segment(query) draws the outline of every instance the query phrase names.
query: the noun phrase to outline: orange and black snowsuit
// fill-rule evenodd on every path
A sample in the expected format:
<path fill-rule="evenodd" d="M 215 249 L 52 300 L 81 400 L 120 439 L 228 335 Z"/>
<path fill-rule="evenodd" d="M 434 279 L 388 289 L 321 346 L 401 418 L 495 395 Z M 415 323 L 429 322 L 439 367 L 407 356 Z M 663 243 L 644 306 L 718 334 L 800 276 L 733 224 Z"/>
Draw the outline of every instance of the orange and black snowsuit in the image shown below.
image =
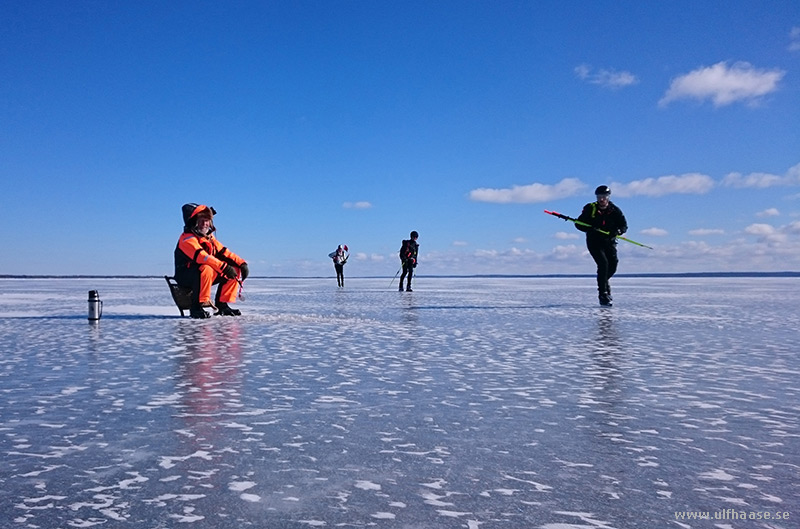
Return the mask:
<path fill-rule="evenodd" d="M 192 303 L 200 305 L 210 301 L 212 284 L 219 284 L 215 300 L 219 302 L 231 303 L 235 301 L 239 287 L 239 282 L 224 275 L 222 271 L 228 265 L 240 268 L 245 261 L 220 243 L 213 235 L 215 229 L 212 222 L 211 232 L 204 236 L 195 230 L 198 218 L 202 215 L 214 216 L 215 210 L 207 206 L 192 203 L 182 206 L 184 229 L 178 241 L 174 254 L 175 262 L 175 279 L 178 284 L 192 289 Z"/>

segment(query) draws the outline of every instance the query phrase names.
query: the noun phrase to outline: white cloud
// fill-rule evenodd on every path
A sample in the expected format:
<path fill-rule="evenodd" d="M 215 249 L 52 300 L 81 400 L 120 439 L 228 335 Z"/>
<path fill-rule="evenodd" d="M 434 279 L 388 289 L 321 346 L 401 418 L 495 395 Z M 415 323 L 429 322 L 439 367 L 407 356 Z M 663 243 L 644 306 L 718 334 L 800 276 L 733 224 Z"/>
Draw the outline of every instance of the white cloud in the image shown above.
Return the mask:
<path fill-rule="evenodd" d="M 794 26 L 790 32 L 790 43 L 788 47 L 789 51 L 800 51 L 800 26 Z"/>
<path fill-rule="evenodd" d="M 510 188 L 495 189 L 491 188 L 481 188 L 473 190 L 468 194 L 471 200 L 480 202 L 501 203 L 535 203 L 570 197 L 583 192 L 587 186 L 579 180 L 574 178 L 567 178 L 554 185 L 535 183 L 522 186 L 515 185 Z"/>
<path fill-rule="evenodd" d="M 721 229 L 708 229 L 703 228 L 699 229 L 690 230 L 688 233 L 693 236 L 719 235 L 723 235 L 725 232 Z"/>
<path fill-rule="evenodd" d="M 711 192 L 717 184 L 711 176 L 700 173 L 687 173 L 680 175 L 667 175 L 636 180 L 627 183 L 611 182 L 612 196 L 625 197 L 644 196 L 655 197 L 678 194 L 688 194 L 701 195 Z M 497 203 L 537 203 L 571 197 L 586 192 L 588 186 L 576 178 L 567 178 L 554 185 L 537 183 L 527 185 L 496 189 L 490 188 L 481 188 L 473 190 L 469 193 L 469 198 L 474 201 Z M 794 186 L 800 185 L 800 164 L 796 164 L 783 175 L 775 175 L 767 173 L 752 173 L 748 175 L 737 173 L 729 173 L 718 183 L 722 186 L 741 188 L 765 188 L 779 185 Z M 787 199 L 800 198 L 800 195 L 786 195 Z M 775 213 L 761 212 L 766 216 Z"/>
<path fill-rule="evenodd" d="M 371 203 L 367 201 L 359 201 L 355 202 L 343 202 L 343 208 L 348 209 L 368 209 L 372 207 Z"/>
<path fill-rule="evenodd" d="M 776 208 L 769 208 L 767 209 L 757 213 L 756 215 L 760 217 L 768 217 L 779 216 L 780 214 L 779 210 Z"/>
<path fill-rule="evenodd" d="M 710 176 L 698 173 L 688 173 L 681 175 L 670 175 L 635 181 L 625 184 L 613 183 L 612 188 L 613 195 L 628 197 L 640 195 L 653 197 L 671 194 L 704 194 L 710 191 L 714 186 L 714 181 Z"/>
<path fill-rule="evenodd" d="M 582 268 L 589 263 L 587 262 L 581 262 L 580 258 L 586 253 L 588 253 L 585 248 L 575 245 L 560 245 L 553 248 L 550 254 L 551 258 L 557 261 L 565 262 L 577 267 L 569 271 L 562 268 L 556 272 L 567 273 L 575 271 L 586 271 Z"/>
<path fill-rule="evenodd" d="M 372 253 L 374 254 L 369 254 L 362 252 L 356 253 L 350 255 L 358 261 L 371 262 L 381 262 L 385 260 L 385 256 L 380 254 Z"/>
<path fill-rule="evenodd" d="M 766 188 L 781 185 L 784 178 L 778 175 L 766 173 L 751 173 L 747 175 L 743 175 L 740 173 L 730 173 L 723 178 L 722 183 L 727 186 L 739 188 Z"/>
<path fill-rule="evenodd" d="M 788 170 L 786 175 L 788 179 L 789 179 L 795 183 L 800 183 L 800 163 L 792 167 Z"/>
<path fill-rule="evenodd" d="M 452 245 L 457 247 L 461 247 L 468 246 L 468 243 L 464 241 L 460 241 L 456 240 L 458 241 L 453 241 Z"/>
<path fill-rule="evenodd" d="M 767 236 L 776 233 L 776 229 L 772 225 L 759 223 L 749 225 L 745 228 L 745 232 L 752 235 Z"/>
<path fill-rule="evenodd" d="M 723 185 L 736 188 L 765 188 L 777 186 L 797 185 L 800 184 L 800 164 L 797 164 L 788 170 L 785 175 L 779 175 L 757 172 L 746 175 L 739 173 L 730 173 L 723 178 L 722 183 Z"/>
<path fill-rule="evenodd" d="M 583 64 L 575 68 L 574 71 L 577 77 L 592 84 L 596 84 L 608 88 L 617 89 L 638 83 L 639 79 L 632 73 L 625 71 L 618 72 L 613 70 L 602 69 L 595 71 L 588 65 Z"/>
<path fill-rule="evenodd" d="M 665 106 L 671 102 L 680 99 L 696 99 L 702 101 L 710 99 L 716 107 L 724 106 L 739 101 L 754 103 L 761 97 L 777 90 L 778 83 L 782 79 L 786 72 L 778 69 L 769 70 L 757 69 L 745 62 L 738 62 L 730 66 L 725 62 L 721 62 L 712 66 L 701 68 L 673 79 L 668 90 L 658 105 Z"/>
<path fill-rule="evenodd" d="M 562 232 L 558 232 L 555 234 L 555 238 L 561 240 L 565 240 L 576 239 L 580 238 L 580 234 L 576 232 L 574 233 Z"/>
<path fill-rule="evenodd" d="M 745 232 L 758 237 L 762 240 L 768 243 L 783 243 L 786 239 L 786 234 L 774 226 L 766 224 L 757 223 L 749 225 L 745 228 Z"/>
<path fill-rule="evenodd" d="M 652 227 L 640 231 L 642 232 L 640 233 L 650 236 L 665 236 L 669 235 L 667 231 L 661 228 Z"/>

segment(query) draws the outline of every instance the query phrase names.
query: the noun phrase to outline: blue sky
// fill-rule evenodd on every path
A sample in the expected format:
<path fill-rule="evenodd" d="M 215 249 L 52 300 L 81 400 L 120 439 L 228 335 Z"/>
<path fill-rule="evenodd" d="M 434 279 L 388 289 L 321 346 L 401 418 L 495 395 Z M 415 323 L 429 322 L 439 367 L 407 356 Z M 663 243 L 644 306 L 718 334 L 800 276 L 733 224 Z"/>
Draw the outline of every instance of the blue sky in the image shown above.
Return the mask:
<path fill-rule="evenodd" d="M 796 0 L 708 2 L 702 1 L 369 2 L 365 1 L 222 2 L 86 1 L 3 2 L 0 8 L 0 178 L 3 184 L 1 218 L 7 238 L 1 274 L 168 274 L 181 225 L 181 204 L 192 201 L 215 206 L 218 239 L 249 261 L 253 275 L 333 275 L 327 254 L 343 242 L 352 252 L 346 275 L 395 275 L 399 245 L 412 229 L 420 232 L 420 274 L 510 274 L 593 273 L 594 266 L 575 227 L 543 213 L 544 208 L 577 216 L 597 185 L 606 183 L 630 223 L 628 237 L 655 247 L 653 251 L 620 242 L 621 273 L 800 270 L 800 4 Z"/>

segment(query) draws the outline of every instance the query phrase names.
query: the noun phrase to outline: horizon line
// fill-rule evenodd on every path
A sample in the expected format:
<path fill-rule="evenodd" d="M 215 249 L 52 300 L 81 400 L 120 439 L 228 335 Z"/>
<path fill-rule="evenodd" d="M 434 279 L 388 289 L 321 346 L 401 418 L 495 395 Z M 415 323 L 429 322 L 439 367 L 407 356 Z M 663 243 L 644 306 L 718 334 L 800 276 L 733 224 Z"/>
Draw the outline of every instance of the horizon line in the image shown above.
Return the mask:
<path fill-rule="evenodd" d="M 615 274 L 616 278 L 627 277 L 635 278 L 646 277 L 800 277 L 800 271 L 771 271 L 765 272 L 749 271 L 717 272 L 661 272 L 625 273 Z M 162 278 L 171 276 L 144 274 L 38 274 L 0 274 L 0 279 L 90 279 L 94 278 L 123 279 L 143 279 Z M 419 278 L 561 278 L 578 278 L 595 277 L 595 274 L 585 273 L 581 274 L 448 274 L 414 275 Z M 252 275 L 250 279 L 329 279 L 335 276 L 282 276 L 258 276 Z M 355 279 L 384 279 L 393 277 L 388 275 L 372 275 L 368 276 L 348 276 Z"/>

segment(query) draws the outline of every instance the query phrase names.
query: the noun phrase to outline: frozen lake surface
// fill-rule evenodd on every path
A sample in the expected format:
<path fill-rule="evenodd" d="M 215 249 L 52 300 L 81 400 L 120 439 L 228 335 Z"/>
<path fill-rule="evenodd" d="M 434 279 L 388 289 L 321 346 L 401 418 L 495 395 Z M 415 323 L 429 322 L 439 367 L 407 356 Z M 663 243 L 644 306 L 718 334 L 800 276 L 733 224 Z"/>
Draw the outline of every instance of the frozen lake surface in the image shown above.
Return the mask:
<path fill-rule="evenodd" d="M 613 281 L 615 304 L 611 309 L 598 306 L 591 278 L 449 279 L 420 277 L 412 294 L 389 289 L 389 279 L 347 279 L 347 288 L 337 289 L 335 279 L 248 279 L 242 317 L 199 320 L 179 317 L 163 279 L 0 279 L 0 516 L 3 528 L 408 528 L 542 528 L 546 529 L 681 528 L 800 528 L 799 280 L 790 278 L 620 278 Z M 98 323 L 87 322 L 87 291 L 98 289 L 105 311 Z"/>

